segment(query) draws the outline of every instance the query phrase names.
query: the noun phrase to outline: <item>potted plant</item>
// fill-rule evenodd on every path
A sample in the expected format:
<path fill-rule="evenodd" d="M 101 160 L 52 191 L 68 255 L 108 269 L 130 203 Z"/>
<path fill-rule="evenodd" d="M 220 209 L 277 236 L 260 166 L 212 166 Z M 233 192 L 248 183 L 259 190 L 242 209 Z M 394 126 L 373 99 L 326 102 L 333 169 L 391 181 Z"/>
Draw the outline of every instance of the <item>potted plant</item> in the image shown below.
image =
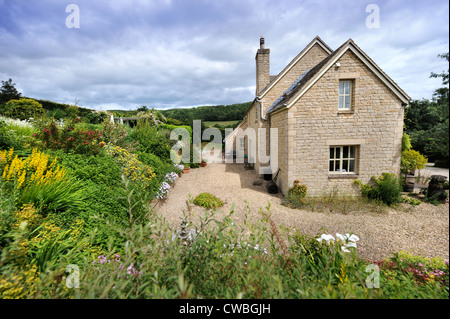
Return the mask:
<path fill-rule="evenodd" d="M 426 166 L 427 162 L 427 158 L 421 154 L 417 151 L 411 149 L 402 151 L 401 162 L 401 171 L 404 175 L 405 183 L 405 191 L 412 191 L 414 187 L 414 183 L 416 178 L 415 173 L 416 170 L 422 169 Z"/>
<path fill-rule="evenodd" d="M 206 167 L 207 166 L 207 162 L 204 160 L 202 160 L 201 163 L 201 167 Z"/>
<path fill-rule="evenodd" d="M 183 173 L 189 173 L 190 171 L 190 164 L 184 164 Z"/>

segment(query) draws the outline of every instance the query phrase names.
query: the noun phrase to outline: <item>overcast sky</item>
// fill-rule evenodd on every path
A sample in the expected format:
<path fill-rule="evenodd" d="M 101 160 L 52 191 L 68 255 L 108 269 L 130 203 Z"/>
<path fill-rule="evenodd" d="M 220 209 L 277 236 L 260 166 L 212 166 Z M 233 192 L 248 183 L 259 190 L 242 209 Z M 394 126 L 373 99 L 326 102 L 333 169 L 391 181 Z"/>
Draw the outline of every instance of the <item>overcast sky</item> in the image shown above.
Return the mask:
<path fill-rule="evenodd" d="M 11 78 L 24 96 L 71 104 L 98 109 L 135 109 L 140 106 L 163 108 L 240 103 L 253 100 L 255 92 L 255 57 L 261 34 L 265 37 L 266 47 L 271 49 L 271 74 L 276 76 L 317 34 L 334 50 L 351 37 L 412 99 L 431 98 L 433 90 L 441 85 L 440 79 L 428 78 L 431 72 L 440 73 L 448 68 L 448 63 L 436 55 L 449 51 L 449 8 L 447 0 L 418 1 L 406 0 L 391 0 L 387 1 L 365 0 L 316 1 L 308 0 L 205 0 L 201 1 L 187 0 L 68 0 L 0 0 L 0 80 Z M 365 12 L 368 4 L 376 4 L 379 9 L 379 27 L 369 29 L 365 19 L 374 12 Z M 75 4 L 79 7 L 80 28 L 67 28 L 66 20 L 72 23 L 73 11 L 65 12 L 68 4 Z"/>

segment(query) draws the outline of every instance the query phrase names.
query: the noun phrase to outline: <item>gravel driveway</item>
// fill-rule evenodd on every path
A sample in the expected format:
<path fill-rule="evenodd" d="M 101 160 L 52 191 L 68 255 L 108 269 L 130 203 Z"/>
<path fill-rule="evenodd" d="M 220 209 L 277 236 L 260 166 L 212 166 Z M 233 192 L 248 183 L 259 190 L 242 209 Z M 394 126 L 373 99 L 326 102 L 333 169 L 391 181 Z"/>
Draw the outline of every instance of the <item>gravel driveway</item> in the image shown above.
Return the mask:
<path fill-rule="evenodd" d="M 298 229 L 304 233 L 315 235 L 323 233 L 324 228 L 330 234 L 353 232 L 360 237 L 357 250 L 362 257 L 372 260 L 377 260 L 391 256 L 395 252 L 406 250 L 427 257 L 443 257 L 445 261 L 449 259 L 449 203 L 437 206 L 425 203 L 418 206 L 413 206 L 402 204 L 403 209 L 388 209 L 386 213 L 356 212 L 347 214 L 314 212 L 289 208 L 280 204 L 283 198 L 281 194 L 272 195 L 267 193 L 264 180 L 261 186 L 254 186 L 253 182 L 259 179 L 255 171 L 245 170 L 242 164 L 212 163 L 203 168 L 191 169 L 190 173 L 184 174 L 177 180 L 167 198 L 156 206 L 156 211 L 164 216 L 170 224 L 174 226 L 179 225 L 189 194 L 193 197 L 204 191 L 214 194 L 227 204 L 220 209 L 225 213 L 229 212 L 233 203 L 235 208 L 233 219 L 235 223 L 242 223 L 247 212 L 249 220 L 255 221 L 260 219 L 259 210 L 262 206 L 264 209 L 270 200 L 272 219 L 276 224 Z M 194 216 L 203 216 L 204 208 L 194 206 Z"/>

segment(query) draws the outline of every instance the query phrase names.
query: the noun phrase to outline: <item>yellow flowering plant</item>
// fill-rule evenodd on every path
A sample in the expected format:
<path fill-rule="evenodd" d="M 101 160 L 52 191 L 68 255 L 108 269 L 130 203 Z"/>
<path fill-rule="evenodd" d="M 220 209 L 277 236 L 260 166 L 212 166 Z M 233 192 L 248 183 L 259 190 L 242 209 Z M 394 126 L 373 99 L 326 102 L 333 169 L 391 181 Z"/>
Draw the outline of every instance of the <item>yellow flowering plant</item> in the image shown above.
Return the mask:
<path fill-rule="evenodd" d="M 114 157 L 119 163 L 122 167 L 123 172 L 125 176 L 133 182 L 138 183 L 141 187 L 146 188 L 150 186 L 152 179 L 156 176 L 153 170 L 150 166 L 146 165 L 139 160 L 136 155 L 129 152 L 125 149 L 118 146 L 107 144 L 105 148 L 107 154 Z"/>
<path fill-rule="evenodd" d="M 39 151 L 37 149 L 33 149 L 32 154 L 28 157 L 24 159 L 18 157 L 18 155 L 13 156 L 14 150 L 12 147 L 9 151 L 0 151 L 0 162 L 2 165 L 2 178 L 5 183 L 16 182 L 16 188 L 19 189 L 24 188 L 33 183 L 37 185 L 43 184 L 47 184 L 61 180 L 65 174 L 65 170 L 56 164 L 58 158 L 55 158 L 51 163 L 49 160 L 49 155 Z"/>
<path fill-rule="evenodd" d="M 67 175 L 65 169 L 61 167 L 57 164 L 57 156 L 52 161 L 48 155 L 33 148 L 31 155 L 25 158 L 21 158 L 16 154 L 14 156 L 14 148 L 7 151 L 0 151 L 0 178 L 5 186 L 6 191 L 12 194 L 14 193 L 18 195 L 15 204 L 19 207 L 28 203 L 32 203 L 41 210 L 44 216 L 49 212 L 59 212 L 71 209 L 75 210 L 82 205 L 83 197 L 82 195 L 81 182 L 71 176 Z"/>

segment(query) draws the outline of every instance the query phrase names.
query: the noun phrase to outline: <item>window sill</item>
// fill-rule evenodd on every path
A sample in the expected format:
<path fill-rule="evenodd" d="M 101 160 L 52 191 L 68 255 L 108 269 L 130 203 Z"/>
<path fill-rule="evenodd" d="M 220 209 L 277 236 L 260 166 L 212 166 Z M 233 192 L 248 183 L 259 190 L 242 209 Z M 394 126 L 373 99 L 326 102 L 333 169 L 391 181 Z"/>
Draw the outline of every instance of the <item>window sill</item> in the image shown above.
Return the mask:
<path fill-rule="evenodd" d="M 343 115 L 354 114 L 354 110 L 340 110 L 336 113 L 339 115 Z"/>
<path fill-rule="evenodd" d="M 348 173 L 350 174 L 330 174 L 328 175 L 328 179 L 356 179 L 360 176 L 358 174 L 354 174 Z"/>

